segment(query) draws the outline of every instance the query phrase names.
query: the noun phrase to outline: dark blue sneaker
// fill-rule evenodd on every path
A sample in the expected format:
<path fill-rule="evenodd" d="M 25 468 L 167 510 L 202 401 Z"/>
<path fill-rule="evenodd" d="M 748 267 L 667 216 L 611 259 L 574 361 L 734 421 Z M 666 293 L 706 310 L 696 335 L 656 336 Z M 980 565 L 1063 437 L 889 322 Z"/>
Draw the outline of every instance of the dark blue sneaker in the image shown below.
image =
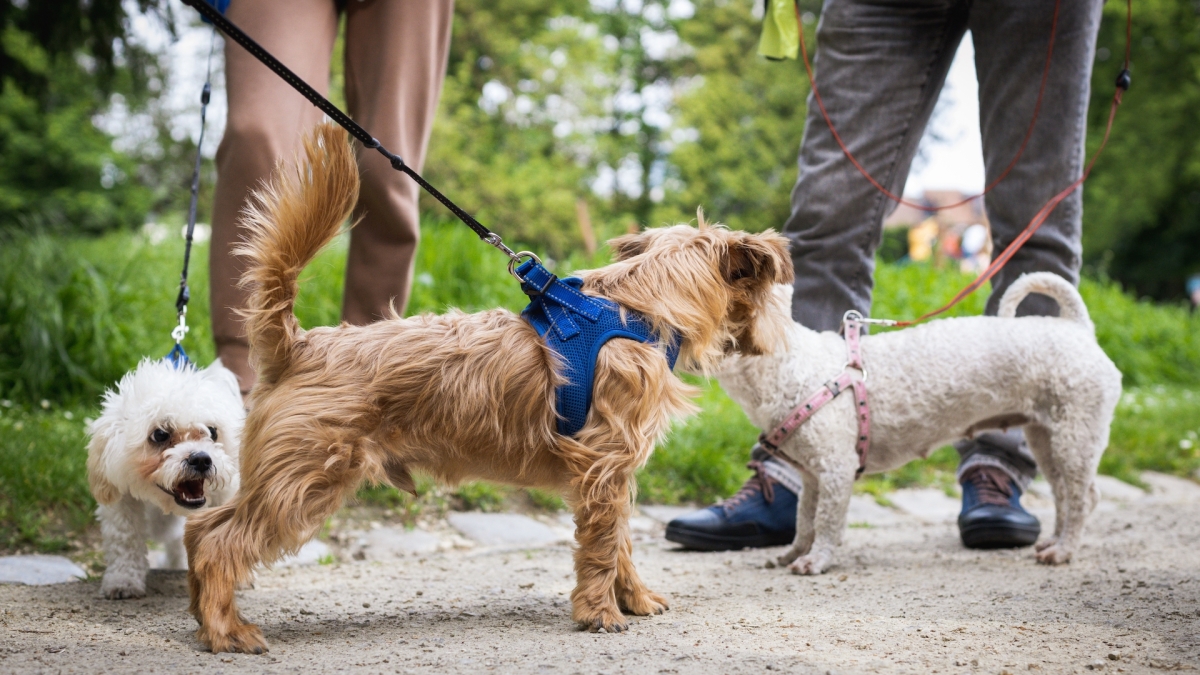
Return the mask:
<path fill-rule="evenodd" d="M 962 476 L 963 507 L 958 520 L 961 538 L 965 547 L 976 549 L 1013 548 L 1028 546 L 1035 543 L 1040 533 L 1040 523 L 1036 518 L 1023 509 L 1019 501 L 1022 491 L 1007 473 L 995 467 L 983 465 L 968 469 Z"/>
<path fill-rule="evenodd" d="M 747 466 L 756 472 L 735 495 L 721 503 L 677 518 L 669 522 L 666 529 L 666 539 L 690 549 L 709 551 L 722 551 L 785 545 L 794 541 L 798 499 L 797 495 L 770 477 L 760 462 L 752 461 Z"/>

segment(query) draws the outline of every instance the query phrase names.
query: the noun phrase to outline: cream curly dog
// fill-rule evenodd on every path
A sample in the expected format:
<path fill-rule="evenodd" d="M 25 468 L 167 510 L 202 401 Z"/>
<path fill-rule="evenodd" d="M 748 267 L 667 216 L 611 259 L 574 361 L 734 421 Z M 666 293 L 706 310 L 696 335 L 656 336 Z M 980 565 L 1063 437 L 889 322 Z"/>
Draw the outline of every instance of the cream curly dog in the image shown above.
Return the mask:
<path fill-rule="evenodd" d="M 101 592 L 110 599 L 144 597 L 148 538 L 164 544 L 168 567 L 179 569 L 187 567 L 182 539 L 185 516 L 228 502 L 238 488 L 238 441 L 245 414 L 235 376 L 217 361 L 202 370 L 189 365 L 180 368 L 162 359 L 146 359 L 106 394 L 101 415 L 90 426 L 91 437 L 87 463 L 90 488 L 97 502 L 107 568 L 101 583 Z"/>
<path fill-rule="evenodd" d="M 763 314 L 774 285 L 791 277 L 785 239 L 772 233 L 750 234 L 714 227 L 675 226 L 623 237 L 612 242 L 617 263 L 581 274 L 584 292 L 608 298 L 646 318 L 661 340 L 658 345 L 617 338 L 604 344 L 597 357 L 592 404 L 585 426 L 571 438 L 556 432 L 555 387 L 563 381 L 559 360 L 528 322 L 507 310 L 398 317 L 366 326 L 301 329 L 293 313 L 300 270 L 335 236 L 357 200 L 358 168 L 345 134 L 325 125 L 305 141 L 306 161 L 298 167 L 281 167 L 248 216 L 251 235 L 242 251 L 251 261 L 244 280 L 252 290 L 246 328 L 258 376 L 242 440 L 242 488 L 232 503 L 190 520 L 186 532 L 192 612 L 200 624 L 197 637 L 213 651 L 266 651 L 263 634 L 239 615 L 232 591 L 255 565 L 299 548 L 364 481 L 385 481 L 411 491 L 411 471 L 422 470 L 449 484 L 477 478 L 555 490 L 565 495 L 575 514 L 577 543 L 572 618 L 585 628 L 619 631 L 628 626 L 621 610 L 640 615 L 663 612 L 667 600 L 646 588 L 632 565 L 629 523 L 632 477 L 675 418 L 692 412 L 695 390 L 671 374 L 662 343 L 678 338 L 680 368 L 705 368 L 731 352 L 758 353 L 778 347 L 787 319 Z"/>
<path fill-rule="evenodd" d="M 1023 426 L 1031 449 L 1055 496 L 1056 522 L 1053 536 L 1037 544 L 1037 561 L 1050 564 L 1067 563 L 1079 545 L 1085 520 L 1100 498 L 1093 478 L 1108 441 L 1110 424 L 1121 392 L 1121 374 L 1097 344 L 1087 310 L 1077 291 L 1062 278 L 1047 272 L 1023 275 L 1005 293 L 997 316 L 943 319 L 905 330 L 866 336 L 862 342 L 871 417 L 866 473 L 895 469 L 946 444 L 986 429 Z M 858 431 L 852 395 L 843 394 L 819 411 L 778 449 L 799 468 L 803 481 L 795 543 L 779 562 L 799 574 L 819 574 L 829 567 L 840 543 L 859 459 L 855 447 Z M 815 332 L 791 322 L 785 351 L 763 355 L 731 355 L 715 371 L 721 385 L 760 429 L 772 429 L 813 392 L 842 372 L 848 354 L 842 337 L 832 332 Z M 1061 318 L 1031 316 L 1013 319 L 1016 307 L 1030 293 L 1046 294 L 1059 302 Z M 780 287 L 771 311 L 785 316 L 791 304 L 791 288 Z"/>

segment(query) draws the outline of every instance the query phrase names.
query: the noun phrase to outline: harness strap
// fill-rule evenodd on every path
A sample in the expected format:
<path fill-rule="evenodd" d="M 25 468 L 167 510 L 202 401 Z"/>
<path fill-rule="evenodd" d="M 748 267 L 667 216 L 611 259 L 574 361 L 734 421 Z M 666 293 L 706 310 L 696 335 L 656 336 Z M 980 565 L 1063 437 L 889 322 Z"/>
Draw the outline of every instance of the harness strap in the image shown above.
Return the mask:
<path fill-rule="evenodd" d="M 827 382 L 816 392 L 798 406 L 777 426 L 768 432 L 763 432 L 759 438 L 759 444 L 769 455 L 800 468 L 794 460 L 780 453 L 779 449 L 801 425 L 808 421 L 820 409 L 848 389 L 853 390 L 855 402 L 854 409 L 858 427 L 856 450 L 859 460 L 856 477 L 864 473 L 870 442 L 870 413 L 865 382 L 866 372 L 861 351 L 861 314 L 852 310 L 843 318 L 843 329 L 847 350 L 848 359 L 843 371 L 839 376 Z M 855 377 L 848 369 L 858 370 L 862 377 Z"/>
<path fill-rule="evenodd" d="M 597 320 L 604 308 L 602 304 L 572 287 L 559 281 L 557 276 L 547 270 L 542 264 L 531 259 L 523 263 L 517 268 L 516 273 L 522 280 L 522 289 L 531 299 L 531 304 L 542 310 L 560 339 L 566 340 L 578 334 L 580 329 L 576 321 L 571 318 L 572 313 L 578 314 L 593 322 Z"/>

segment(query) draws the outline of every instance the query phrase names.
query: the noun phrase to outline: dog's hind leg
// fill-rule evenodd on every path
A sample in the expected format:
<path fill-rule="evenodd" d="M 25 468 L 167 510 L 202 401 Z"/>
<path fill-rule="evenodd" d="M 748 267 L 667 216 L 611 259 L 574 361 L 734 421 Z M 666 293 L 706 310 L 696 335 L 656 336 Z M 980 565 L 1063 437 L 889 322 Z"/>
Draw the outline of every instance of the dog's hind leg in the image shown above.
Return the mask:
<path fill-rule="evenodd" d="M 823 573 L 832 563 L 835 549 L 841 544 L 854 478 L 855 467 L 849 465 L 845 467 L 830 467 L 815 476 L 817 500 L 813 522 L 813 541 L 807 553 L 794 560 L 788 567 L 795 574 L 810 575 Z M 803 490 L 810 491 L 807 482 Z"/>
<path fill-rule="evenodd" d="M 792 547 L 785 553 L 777 558 L 776 563 L 782 566 L 791 564 L 800 556 L 807 554 L 811 550 L 815 536 L 815 521 L 818 497 L 818 483 L 814 475 L 807 471 L 799 471 L 802 482 L 802 489 L 797 509 L 796 528 L 796 535 Z"/>
<path fill-rule="evenodd" d="M 1026 427 L 1026 437 L 1035 458 L 1045 474 L 1054 494 L 1056 509 L 1055 533 L 1052 538 L 1037 545 L 1037 561 L 1046 564 L 1062 564 L 1070 561 L 1081 540 L 1086 518 L 1094 508 L 1098 499 L 1098 490 L 1093 482 L 1099 455 L 1107 444 L 1107 427 L 1097 430 L 1089 421 L 1082 423 L 1060 419 L 1052 429 L 1039 424 L 1031 424 Z"/>
<path fill-rule="evenodd" d="M 259 430 L 258 437 L 271 439 L 255 453 L 255 438 L 249 437 L 243 447 L 243 471 L 240 491 L 232 502 L 191 520 L 184 534 L 189 560 L 190 611 L 200 624 L 196 637 L 214 652 L 264 653 L 268 644 L 257 626 L 245 623 L 235 607 L 234 587 L 248 580 L 256 564 L 275 561 L 285 552 L 297 550 L 343 502 L 346 495 L 358 486 L 364 476 L 362 443 L 347 439 L 355 431 L 320 427 L 306 429 L 303 439 L 277 429 Z"/>

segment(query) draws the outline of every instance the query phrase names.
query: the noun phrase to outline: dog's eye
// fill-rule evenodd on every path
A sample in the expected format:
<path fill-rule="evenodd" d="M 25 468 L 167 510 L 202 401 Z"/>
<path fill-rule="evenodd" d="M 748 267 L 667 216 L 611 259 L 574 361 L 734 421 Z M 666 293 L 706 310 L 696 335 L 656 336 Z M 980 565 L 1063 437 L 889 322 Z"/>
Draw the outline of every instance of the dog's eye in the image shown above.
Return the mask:
<path fill-rule="evenodd" d="M 216 427 L 212 426 L 207 426 L 212 441 L 217 441 L 218 437 L 218 432 Z"/>
<path fill-rule="evenodd" d="M 164 429 L 160 428 L 154 430 L 150 436 L 151 441 L 159 444 L 167 442 L 170 438 L 170 433 Z"/>

